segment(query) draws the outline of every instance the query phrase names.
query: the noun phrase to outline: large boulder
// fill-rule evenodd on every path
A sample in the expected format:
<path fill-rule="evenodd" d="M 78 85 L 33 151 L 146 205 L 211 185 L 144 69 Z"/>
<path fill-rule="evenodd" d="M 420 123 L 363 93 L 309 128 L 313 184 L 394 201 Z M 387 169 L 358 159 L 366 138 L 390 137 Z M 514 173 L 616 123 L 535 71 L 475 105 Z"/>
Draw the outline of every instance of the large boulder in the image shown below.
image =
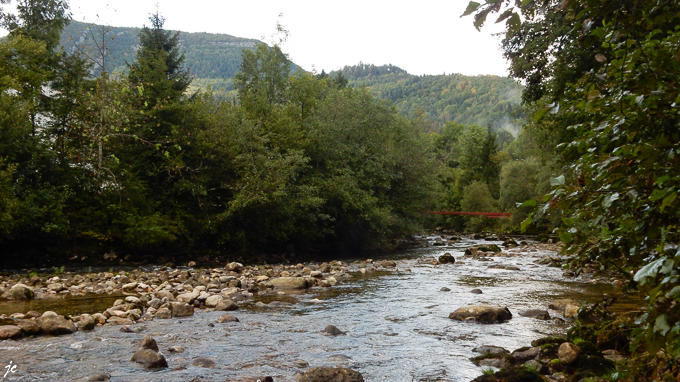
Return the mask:
<path fill-rule="evenodd" d="M 79 330 L 91 330 L 95 328 L 96 324 L 94 317 L 89 314 L 81 314 L 78 322 L 76 322 L 76 326 L 77 326 Z"/>
<path fill-rule="evenodd" d="M 309 368 L 304 374 L 298 375 L 298 381 L 301 382 L 363 382 L 364 380 L 362 376 L 359 372 L 346 368 L 321 367 Z"/>
<path fill-rule="evenodd" d="M 243 264 L 236 262 L 231 262 L 227 264 L 226 263 L 225 268 L 227 271 L 239 273 L 240 272 L 243 270 Z"/>
<path fill-rule="evenodd" d="M 574 363 L 579 357 L 581 353 L 581 348 L 574 344 L 567 342 L 563 342 L 560 346 L 558 350 L 558 356 L 560 363 L 564 365 L 568 365 Z"/>
<path fill-rule="evenodd" d="M 4 297 L 9 299 L 16 300 L 29 300 L 34 298 L 34 293 L 33 289 L 26 285 L 18 283 L 13 286 L 5 293 Z"/>
<path fill-rule="evenodd" d="M 512 314 L 507 307 L 503 308 L 490 306 L 480 306 L 472 306 L 462 307 L 453 312 L 449 316 L 449 318 L 464 321 L 470 318 L 474 318 L 475 321 L 482 323 L 494 323 L 506 321 L 512 318 Z"/>
<path fill-rule="evenodd" d="M 213 295 L 206 298 L 205 302 L 204 302 L 207 307 L 215 307 L 221 302 L 225 299 L 222 295 Z"/>
<path fill-rule="evenodd" d="M 280 277 L 270 280 L 269 280 L 267 284 L 275 288 L 280 289 L 304 289 L 309 286 L 307 278 L 301 277 Z"/>
<path fill-rule="evenodd" d="M 455 263 L 455 258 L 449 253 L 445 253 L 445 254 L 439 257 L 438 259 L 439 263 L 444 264 L 450 263 L 451 264 Z"/>
<path fill-rule="evenodd" d="M 19 326 L 11 325 L 3 325 L 1 326 L 0 327 L 0 340 L 11 339 L 17 339 L 21 337 L 23 333 L 22 334 L 22 330 Z"/>
<path fill-rule="evenodd" d="M 544 310 L 535 309 L 531 309 L 531 310 L 520 311 L 519 314 L 520 316 L 527 317 L 535 318 L 543 320 L 548 320 L 551 318 L 548 312 Z"/>
<path fill-rule="evenodd" d="M 76 326 L 72 321 L 67 319 L 63 316 L 57 315 L 56 313 L 48 311 L 36 320 L 41 330 L 44 334 L 51 335 L 55 335 L 70 334 L 78 330 Z"/>
<path fill-rule="evenodd" d="M 142 364 L 145 368 L 149 369 L 168 368 L 168 363 L 164 356 L 153 350 L 149 349 L 141 349 L 134 354 L 131 361 Z"/>
<path fill-rule="evenodd" d="M 172 312 L 173 317 L 181 317 L 192 316 L 194 313 L 194 307 L 186 303 L 180 302 L 171 302 L 170 305 Z M 157 314 L 158 316 L 158 311 Z"/>
<path fill-rule="evenodd" d="M 224 299 L 218 303 L 215 307 L 215 310 L 220 311 L 229 311 L 238 310 L 239 306 L 233 301 L 228 299 Z"/>
<path fill-rule="evenodd" d="M 24 333 L 24 334 L 28 336 L 37 335 L 40 333 L 40 327 L 38 323 L 34 320 L 26 319 L 24 319 L 19 321 L 18 320 L 17 324 L 21 329 Z"/>

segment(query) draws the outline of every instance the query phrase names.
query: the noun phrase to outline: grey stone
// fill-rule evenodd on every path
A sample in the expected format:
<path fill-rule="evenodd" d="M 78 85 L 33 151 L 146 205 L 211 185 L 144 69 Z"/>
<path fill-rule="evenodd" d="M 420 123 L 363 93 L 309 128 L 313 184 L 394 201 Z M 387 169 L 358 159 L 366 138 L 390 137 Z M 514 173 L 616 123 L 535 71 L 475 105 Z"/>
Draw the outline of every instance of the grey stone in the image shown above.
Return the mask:
<path fill-rule="evenodd" d="M 304 374 L 298 375 L 298 381 L 301 382 L 365 382 L 362 376 L 359 372 L 346 368 L 320 367 L 316 367 L 307 370 Z"/>
<path fill-rule="evenodd" d="M 16 339 L 20 338 L 23 334 L 22 330 L 19 326 L 11 325 L 4 325 L 0 326 L 0 340 L 11 339 Z"/>
<path fill-rule="evenodd" d="M 207 368 L 212 368 L 215 366 L 215 362 L 212 360 L 208 358 L 204 357 L 198 357 L 192 361 L 192 365 L 195 366 Z"/>
<path fill-rule="evenodd" d="M 346 334 L 335 326 L 333 325 L 327 325 L 324 330 L 323 332 L 326 334 L 333 336 L 336 336 Z"/>
<path fill-rule="evenodd" d="M 449 318 L 463 321 L 472 316 L 477 322 L 484 323 L 494 323 L 506 321 L 512 318 L 512 314 L 507 307 L 503 308 L 490 306 L 466 306 L 458 309 L 450 314 Z"/>
<path fill-rule="evenodd" d="M 36 320 L 41 330 L 44 334 L 51 335 L 55 335 L 70 334 L 77 331 L 77 327 L 72 321 L 68 320 L 62 316 L 54 315 L 45 315 L 45 314 Z"/>
<path fill-rule="evenodd" d="M 575 362 L 579 357 L 581 353 L 581 349 L 577 345 L 567 342 L 561 344 L 558 350 L 558 356 L 560 363 L 565 365 L 569 365 Z"/>
<path fill-rule="evenodd" d="M 268 281 L 268 283 L 266 284 L 278 289 L 304 289 L 308 287 L 308 282 L 306 278 L 302 277 L 280 277 Z"/>
<path fill-rule="evenodd" d="M 164 356 L 155 351 L 148 349 L 141 349 L 134 354 L 131 361 L 142 364 L 145 368 L 149 369 L 168 368 L 168 363 Z"/>
<path fill-rule="evenodd" d="M 33 289 L 24 284 L 18 283 L 13 286 L 6 292 L 4 296 L 9 299 L 16 300 L 29 300 L 34 298 L 34 293 Z"/>
<path fill-rule="evenodd" d="M 181 317 L 192 316 L 194 313 L 194 307 L 186 303 L 180 302 L 171 302 L 170 304 L 172 312 L 173 317 Z"/>
<path fill-rule="evenodd" d="M 223 315 L 219 317 L 216 321 L 218 323 L 235 322 L 239 322 L 238 318 L 235 317 L 235 316 L 228 314 L 223 314 Z"/>
<path fill-rule="evenodd" d="M 455 259 L 450 253 L 446 253 L 438 258 L 439 263 L 444 264 L 451 264 L 455 263 Z"/>
<path fill-rule="evenodd" d="M 527 317 L 535 318 L 543 320 L 548 320 L 551 318 L 548 312 L 544 310 L 533 309 L 531 310 L 520 311 L 519 314 L 520 316 Z"/>

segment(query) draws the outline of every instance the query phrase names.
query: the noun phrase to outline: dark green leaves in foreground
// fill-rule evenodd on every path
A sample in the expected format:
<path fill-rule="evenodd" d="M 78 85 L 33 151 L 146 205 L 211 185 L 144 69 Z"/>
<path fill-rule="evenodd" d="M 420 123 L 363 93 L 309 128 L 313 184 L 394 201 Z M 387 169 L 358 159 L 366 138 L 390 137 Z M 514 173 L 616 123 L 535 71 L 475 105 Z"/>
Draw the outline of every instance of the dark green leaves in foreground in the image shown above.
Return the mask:
<path fill-rule="evenodd" d="M 636 345 L 643 345 L 653 355 L 662 347 L 672 358 L 680 359 L 680 234 L 680 204 L 677 199 L 680 188 L 680 63 L 680 5 L 677 1 L 665 0 L 651 2 L 595 0 L 549 1 L 497 1 L 471 4 L 465 14 L 475 14 L 475 27 L 491 13 L 513 6 L 521 11 L 524 19 L 519 25 L 508 25 L 503 45 L 511 64 L 511 74 L 526 81 L 527 87 L 522 99 L 535 110 L 532 124 L 554 141 L 553 150 L 562 165 L 561 175 L 551 179 L 552 191 L 549 202 L 552 212 L 562 214 L 564 224 L 558 231 L 561 239 L 570 245 L 566 251 L 579 254 L 583 260 L 592 260 L 618 271 L 647 297 L 647 310 L 639 319 L 640 328 L 633 333 Z"/>

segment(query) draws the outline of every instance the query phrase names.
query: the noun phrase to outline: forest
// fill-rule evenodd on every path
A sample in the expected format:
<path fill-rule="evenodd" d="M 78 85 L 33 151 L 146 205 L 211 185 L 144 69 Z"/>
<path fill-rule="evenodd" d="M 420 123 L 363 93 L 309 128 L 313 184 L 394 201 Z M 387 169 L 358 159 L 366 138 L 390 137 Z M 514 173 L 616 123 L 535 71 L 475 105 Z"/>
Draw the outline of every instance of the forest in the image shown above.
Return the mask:
<path fill-rule="evenodd" d="M 343 74 L 307 73 L 290 61 L 279 46 L 234 39 L 230 46 L 254 43 L 238 54 L 238 70 L 233 77 L 233 97 L 216 96 L 212 91 L 193 88 L 195 68 L 188 65 L 191 50 L 183 45 L 193 37 L 165 30 L 162 15 L 150 15 L 150 25 L 137 30 L 136 38 L 128 28 L 112 34 L 106 27 L 71 23 L 66 1 L 20 1 L 16 14 L 2 13 L 2 24 L 11 33 L 0 42 L 0 206 L 0 243 L 5 249 L 3 259 L 5 266 L 50 265 L 67 263 L 95 263 L 104 258 L 122 262 L 173 262 L 197 256 L 207 260 L 284 261 L 396 247 L 400 239 L 429 226 L 464 230 L 517 229 L 526 212 L 515 204 L 545 192 L 550 164 L 532 154 L 535 145 L 529 137 L 498 133 L 489 126 L 448 122 L 436 130 L 426 117 L 405 117 L 392 102 L 376 97 L 368 86 L 351 87 Z M 484 218 L 432 219 L 421 212 L 446 209 L 470 211 L 518 211 L 510 222 Z M 71 42 L 73 49 L 65 49 L 63 28 L 92 37 Z M 119 49 L 133 39 L 140 43 L 134 54 Z M 520 183 L 519 178 L 532 177 L 531 183 Z"/>

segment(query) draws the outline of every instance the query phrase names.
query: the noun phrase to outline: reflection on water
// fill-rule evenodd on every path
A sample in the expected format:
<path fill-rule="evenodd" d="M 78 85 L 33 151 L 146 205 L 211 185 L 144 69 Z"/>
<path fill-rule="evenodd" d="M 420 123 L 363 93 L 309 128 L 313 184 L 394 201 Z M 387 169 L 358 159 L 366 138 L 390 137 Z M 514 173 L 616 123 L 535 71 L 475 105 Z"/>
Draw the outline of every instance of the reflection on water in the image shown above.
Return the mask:
<path fill-rule="evenodd" d="M 232 312 L 241 322 L 211 325 L 223 312 L 198 312 L 192 317 L 143 323 L 145 330 L 140 333 L 122 333 L 116 325 L 99 328 L 92 332 L 52 338 L 45 337 L 0 343 L 0 361 L 13 360 L 20 368 L 13 378 L 24 381 L 53 381 L 83 378 L 94 373 L 110 373 L 113 381 L 243 381 L 270 375 L 277 381 L 293 381 L 296 373 L 302 371 L 300 359 L 311 366 L 346 366 L 361 372 L 366 381 L 469 381 L 483 372 L 469 361 L 473 348 L 482 345 L 502 346 L 510 350 L 526 345 L 532 340 L 545 335 L 564 333 L 565 324 L 518 316 L 517 312 L 527 309 L 547 309 L 547 304 L 556 297 L 601 298 L 601 285 L 594 290 L 588 284 L 561 281 L 561 269 L 535 265 L 533 261 L 546 253 L 531 253 L 515 257 L 500 257 L 489 263 L 464 258 L 464 264 L 433 265 L 417 260 L 435 257 L 449 251 L 458 258 L 464 249 L 459 247 L 415 251 L 399 266 L 400 272 L 355 277 L 353 281 L 327 289 L 312 289 L 301 294 L 261 296 L 245 304 L 243 309 Z M 489 304 L 509 307 L 514 316 L 507 323 L 486 325 L 454 321 L 447 318 L 451 311 L 470 304 Z M 129 360 L 135 350 L 134 342 L 147 335 L 155 337 L 171 368 L 160 372 L 144 371 Z M 216 367 L 208 369 L 192 366 L 192 359 L 206 357 L 214 360 Z M 331 337 L 322 332 L 326 325 L 335 325 L 347 334 Z M 519 271 L 487 268 L 494 263 L 517 266 Z M 169 346 L 183 346 L 187 352 L 177 354 L 168 352 Z M 275 300 L 290 303 L 289 307 L 270 307 Z M 469 293 L 472 288 L 482 289 L 482 294 Z M 439 291 L 444 286 L 450 288 L 448 292 Z"/>

